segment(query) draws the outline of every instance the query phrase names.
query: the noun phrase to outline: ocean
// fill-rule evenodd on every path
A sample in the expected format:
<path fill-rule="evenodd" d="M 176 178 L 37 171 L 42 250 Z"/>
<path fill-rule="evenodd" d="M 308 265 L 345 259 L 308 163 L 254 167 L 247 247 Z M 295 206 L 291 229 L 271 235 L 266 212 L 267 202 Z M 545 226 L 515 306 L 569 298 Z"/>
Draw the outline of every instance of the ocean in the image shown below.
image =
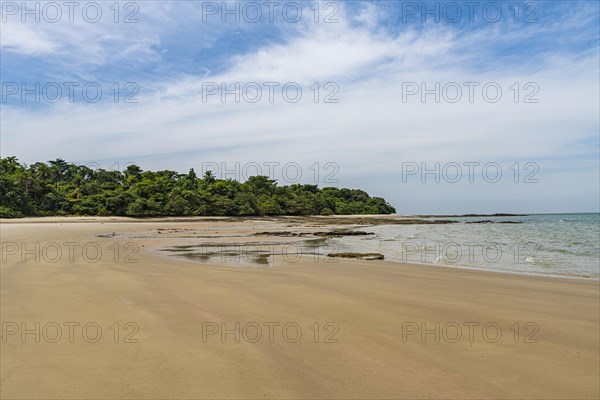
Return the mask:
<path fill-rule="evenodd" d="M 599 279 L 600 275 L 600 213 L 579 213 L 575 214 L 534 214 L 525 216 L 433 218 L 457 221 L 457 223 L 436 225 L 383 225 L 361 229 L 375 234 L 368 236 L 351 236 L 331 239 L 330 244 L 339 252 L 376 252 L 384 254 L 386 260 L 402 262 L 471 268 L 515 273 Z"/>

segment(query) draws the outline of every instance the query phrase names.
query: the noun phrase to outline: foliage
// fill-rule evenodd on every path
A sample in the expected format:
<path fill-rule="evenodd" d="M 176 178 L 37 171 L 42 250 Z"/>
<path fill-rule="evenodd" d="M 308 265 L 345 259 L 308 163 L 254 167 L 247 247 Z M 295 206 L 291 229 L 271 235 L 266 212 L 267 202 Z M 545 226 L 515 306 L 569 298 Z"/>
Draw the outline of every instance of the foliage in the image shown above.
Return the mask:
<path fill-rule="evenodd" d="M 331 187 L 320 189 L 315 185 L 305 185 L 277 186 L 277 182 L 264 176 L 253 176 L 243 183 L 230 179 L 226 180 L 218 179 L 209 171 L 200 179 L 192 168 L 186 175 L 172 171 L 142 171 L 138 166 L 130 165 L 123 171 L 94 170 L 82 165 L 70 164 L 60 159 L 44 163 L 40 162 L 27 166 L 19 163 L 16 157 L 0 158 L 0 217 L 7 218 L 30 216 L 74 215 L 113 215 L 139 217 L 154 216 L 193 216 L 197 215 L 216 216 L 300 215 L 367 214 L 387 214 L 396 212 L 384 199 L 370 196 L 362 190 L 342 189 Z"/>

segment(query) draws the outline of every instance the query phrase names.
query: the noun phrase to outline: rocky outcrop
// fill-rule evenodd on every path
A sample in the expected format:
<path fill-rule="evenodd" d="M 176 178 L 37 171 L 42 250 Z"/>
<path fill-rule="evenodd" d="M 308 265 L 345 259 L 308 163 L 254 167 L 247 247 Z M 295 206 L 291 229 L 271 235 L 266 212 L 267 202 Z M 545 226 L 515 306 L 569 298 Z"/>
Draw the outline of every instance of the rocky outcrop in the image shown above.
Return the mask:
<path fill-rule="evenodd" d="M 364 260 L 383 260 L 385 255 L 378 253 L 363 253 L 345 252 L 342 253 L 331 253 L 327 255 L 327 257 L 340 258 L 350 258 Z"/>
<path fill-rule="evenodd" d="M 304 237 L 308 236 L 331 237 L 356 236 L 364 236 L 371 235 L 375 234 L 371 232 L 359 231 L 328 231 L 306 232 L 277 231 L 273 232 L 261 232 L 255 233 L 255 236 L 269 236 L 292 237 Z"/>

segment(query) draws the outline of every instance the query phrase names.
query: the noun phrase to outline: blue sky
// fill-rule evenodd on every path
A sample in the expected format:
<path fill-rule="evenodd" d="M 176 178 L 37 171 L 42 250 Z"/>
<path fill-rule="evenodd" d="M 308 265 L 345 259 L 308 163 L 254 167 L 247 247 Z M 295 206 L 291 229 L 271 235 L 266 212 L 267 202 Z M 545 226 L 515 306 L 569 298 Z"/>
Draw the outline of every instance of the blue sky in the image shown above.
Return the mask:
<path fill-rule="evenodd" d="M 2 95 L 1 156 L 15 155 L 27 163 L 61 157 L 71 162 L 92 163 L 104 168 L 134 162 L 147 169 L 201 170 L 209 161 L 230 169 L 263 163 L 294 163 L 302 170 L 301 182 L 331 185 L 323 165 L 333 162 L 338 186 L 359 187 L 389 200 L 400 213 L 524 212 L 599 211 L 599 2 L 518 2 L 518 17 L 511 2 L 478 2 L 471 21 L 466 3 L 458 0 L 462 15 L 459 19 L 447 2 L 279 2 L 271 23 L 266 2 L 250 2 L 261 7 L 263 14 L 257 23 L 248 22 L 255 15 L 243 11 L 248 2 L 238 2 L 240 23 L 229 14 L 225 23 L 221 21 L 223 6 L 233 10 L 237 2 L 121 2 L 117 24 L 111 2 L 101 2 L 102 16 L 95 24 L 87 21 L 78 7 L 71 23 L 63 6 L 60 21 L 51 24 L 52 14 L 40 14 L 40 22 L 23 18 L 21 2 L 2 2 L 1 47 Z M 264 82 L 296 83 L 302 87 L 302 98 L 296 103 L 287 102 L 276 89 L 274 101 L 235 102 L 232 95 L 221 101 L 219 93 L 204 99 L 202 92 L 210 81 L 230 87 L 254 82 L 264 89 Z M 498 164 L 503 174 L 499 182 L 487 182 L 478 167 L 472 183 L 465 174 L 456 184 L 426 174 L 424 184 L 418 172 L 404 183 L 401 171 L 414 163 L 430 168 L 469 163 Z M 52 83 L 94 84 L 103 90 L 98 103 L 87 103 L 77 88 L 71 103 L 65 90 L 56 103 L 20 96 L 21 84 L 34 89 L 36 81 L 42 86 Z M 403 100 L 407 87 L 435 88 L 437 82 L 441 88 L 450 83 L 457 83 L 464 95 L 454 103 L 442 97 L 438 104 L 430 94 L 422 101 L 420 92 Z M 502 89 L 502 97 L 494 104 L 483 97 L 482 87 L 491 83 Z M 535 163 L 537 183 L 522 183 L 525 163 Z M 324 103 L 325 83 L 335 84 L 337 103 Z M 283 7 L 302 7 L 302 16 L 296 23 L 292 12 L 283 18 Z M 466 82 L 476 82 L 473 101 L 468 101 Z M 136 103 L 123 103 L 123 98 L 134 90 L 128 83 L 134 83 Z M 279 171 L 273 175 L 281 184 L 294 183 Z M 314 82 L 320 83 L 320 102 L 314 102 Z M 138 22 L 124 23 L 123 18 L 133 10 Z M 515 162 L 521 167 L 519 182 L 514 182 Z M 423 10 L 434 10 L 422 22 Z"/>

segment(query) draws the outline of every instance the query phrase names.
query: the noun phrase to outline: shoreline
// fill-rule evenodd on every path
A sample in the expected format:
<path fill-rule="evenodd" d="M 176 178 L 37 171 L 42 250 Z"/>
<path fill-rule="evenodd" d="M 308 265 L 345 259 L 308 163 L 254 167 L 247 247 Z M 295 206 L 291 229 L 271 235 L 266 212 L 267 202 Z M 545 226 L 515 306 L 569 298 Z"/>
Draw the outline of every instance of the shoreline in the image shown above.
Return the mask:
<path fill-rule="evenodd" d="M 101 217 L 58 216 L 44 217 L 29 217 L 10 219 L 0 218 L 0 225 L 29 224 L 50 224 L 54 223 L 65 224 L 150 224 L 177 223 L 182 224 L 215 222 L 219 223 L 252 222 L 281 222 L 296 221 L 306 219 L 317 223 L 321 218 L 324 229 L 333 218 L 345 222 L 355 218 L 366 219 L 375 219 L 379 220 L 385 217 L 391 217 L 411 219 L 415 217 L 421 218 L 442 217 L 453 217 L 443 215 L 435 216 L 390 214 L 392 215 L 350 215 L 328 216 L 311 216 L 305 217 L 297 216 L 231 217 L 227 216 L 219 217 L 207 216 L 185 217 L 155 217 L 139 218 L 111 216 Z M 588 275 L 549 273 L 507 270 L 465 265 L 432 263 L 413 261 L 408 262 L 387 258 L 383 261 L 395 264 L 419 265 L 444 268 L 457 269 L 494 273 L 557 279 L 570 279 L 588 281 L 600 281 L 600 277 Z M 453 216 L 456 217 L 467 217 L 471 216 L 482 217 L 526 216 L 531 214 L 490 214 L 484 215 L 466 214 Z M 382 220 L 374 224 L 351 224 L 356 226 L 344 228 L 351 230 L 367 228 L 371 226 L 387 225 Z M 210 263 L 187 260 L 194 263 L 208 264 Z M 142 237 L 134 237 L 134 239 L 142 239 Z M 179 260 L 183 257 L 174 257 Z M 264 235 L 266 239 L 270 235 Z M 344 222 L 341 226 L 346 226 Z"/>
<path fill-rule="evenodd" d="M 481 214 L 356 214 L 332 215 L 328 216 L 320 215 L 282 215 L 250 216 L 168 216 L 146 217 L 110 216 L 93 216 L 77 215 L 55 216 L 30 216 L 11 218 L 0 218 L 0 223 L 28 223 L 33 222 L 37 223 L 58 222 L 137 222 L 187 222 L 229 219 L 234 220 L 261 219 L 309 218 L 320 219 L 332 219 L 373 218 L 387 218 L 394 219 L 403 218 L 407 219 L 418 218 L 465 218 L 496 217 L 500 218 L 505 217 L 523 217 L 537 215 L 567 215 L 590 214 L 599 214 L 600 212 L 590 211 L 588 212 L 559 212 L 537 213 L 503 213 Z"/>
<path fill-rule="evenodd" d="M 520 277 L 525 277 L 536 278 L 577 280 L 587 282 L 600 282 L 600 278 L 589 276 L 572 275 L 562 274 L 545 274 L 533 272 L 525 272 L 477 267 L 431 263 L 411 262 L 399 261 L 391 259 L 386 259 L 382 260 L 357 260 L 370 264 L 381 263 L 385 264 L 415 267 L 425 267 L 473 271 L 478 273 L 508 275 Z M 211 260 L 205 261 L 197 261 L 165 252 L 161 249 L 152 249 L 154 256 L 165 260 L 175 260 L 196 265 L 205 265 L 209 267 L 218 266 L 228 268 L 253 268 L 257 269 L 266 268 L 277 268 L 271 267 L 246 265 L 241 266 L 234 262 L 229 263 L 225 262 L 216 262 Z M 304 253 L 301 257 L 307 261 L 312 256 Z M 281 257 L 281 255 L 273 255 L 273 257 Z"/>
<path fill-rule="evenodd" d="M 600 282 L 600 278 L 591 276 L 560 274 L 545 274 L 533 272 L 526 272 L 506 270 L 496 269 L 488 269 L 481 267 L 474 267 L 457 265 L 437 264 L 433 263 L 405 262 L 393 260 L 385 260 L 384 262 L 421 266 L 421 265 L 425 266 L 445 268 L 454 269 L 467 270 L 488 273 L 506 274 L 510 275 L 531 277 L 555 279 L 572 279 L 586 281 L 593 281 Z"/>

